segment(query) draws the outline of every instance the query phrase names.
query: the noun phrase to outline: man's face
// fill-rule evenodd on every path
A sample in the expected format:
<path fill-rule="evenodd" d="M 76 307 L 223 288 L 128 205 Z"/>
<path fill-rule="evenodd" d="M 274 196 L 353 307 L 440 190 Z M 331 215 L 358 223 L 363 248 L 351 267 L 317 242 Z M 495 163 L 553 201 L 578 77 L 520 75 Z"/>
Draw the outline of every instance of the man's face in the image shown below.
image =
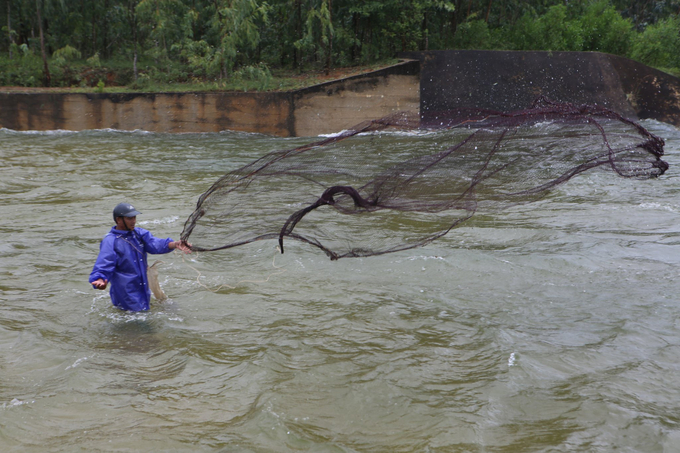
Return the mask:
<path fill-rule="evenodd" d="M 124 220 L 129 229 L 133 229 L 135 228 L 136 220 L 136 216 L 132 216 L 134 217 L 124 217 Z"/>
<path fill-rule="evenodd" d="M 136 220 L 136 216 L 132 216 L 134 217 L 120 217 L 118 218 L 119 224 L 119 226 L 126 227 L 122 229 L 126 229 L 131 230 L 135 228 Z"/>

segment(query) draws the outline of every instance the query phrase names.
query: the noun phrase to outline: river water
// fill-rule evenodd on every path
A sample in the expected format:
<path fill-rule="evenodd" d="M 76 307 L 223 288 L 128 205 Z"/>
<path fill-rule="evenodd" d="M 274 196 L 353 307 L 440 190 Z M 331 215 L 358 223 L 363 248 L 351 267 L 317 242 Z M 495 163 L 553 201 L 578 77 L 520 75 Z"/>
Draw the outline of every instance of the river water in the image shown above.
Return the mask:
<path fill-rule="evenodd" d="M 310 139 L 284 139 L 236 133 L 174 135 L 110 131 L 20 133 L 0 130 L 0 450 L 4 452 L 142 451 L 313 452 L 435 452 L 621 451 L 670 452 L 680 450 L 680 176 L 680 129 L 647 120 L 642 124 L 665 139 L 669 171 L 659 179 L 639 181 L 601 172 L 585 173 L 563 184 L 541 201 L 472 220 L 425 247 L 381 256 L 331 261 L 317 249 L 288 241 L 285 255 L 278 254 L 275 241 L 264 241 L 221 252 L 161 255 L 160 282 L 170 299 L 145 313 L 129 314 L 113 309 L 106 292 L 92 290 L 87 281 L 101 240 L 112 224 L 111 209 L 122 200 L 130 201 L 142 212 L 137 223 L 160 237 L 177 238 L 199 195 L 223 174 L 273 150 L 298 146 Z M 394 135 L 399 144 L 420 138 Z"/>

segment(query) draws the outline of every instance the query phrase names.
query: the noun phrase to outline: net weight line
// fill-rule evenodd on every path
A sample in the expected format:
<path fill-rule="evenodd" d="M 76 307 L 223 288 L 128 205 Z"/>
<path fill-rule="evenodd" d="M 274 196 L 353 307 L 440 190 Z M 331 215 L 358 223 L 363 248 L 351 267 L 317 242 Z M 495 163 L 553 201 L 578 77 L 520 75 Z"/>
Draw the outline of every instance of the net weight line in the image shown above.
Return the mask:
<path fill-rule="evenodd" d="M 215 288 L 211 288 L 200 281 L 202 274 L 198 269 L 188 263 L 184 253 L 182 253 L 182 263 L 196 272 L 196 283 L 203 288 L 211 292 L 216 293 L 224 288 L 235 289 L 242 283 L 255 283 L 259 284 L 268 282 L 273 276 L 280 275 L 288 270 L 284 268 L 276 265 L 275 261 L 278 253 L 275 253 L 272 262 L 272 267 L 276 269 L 280 269 L 279 271 L 271 273 L 263 280 L 240 280 L 234 284 L 234 286 L 227 284 L 223 284 Z"/>

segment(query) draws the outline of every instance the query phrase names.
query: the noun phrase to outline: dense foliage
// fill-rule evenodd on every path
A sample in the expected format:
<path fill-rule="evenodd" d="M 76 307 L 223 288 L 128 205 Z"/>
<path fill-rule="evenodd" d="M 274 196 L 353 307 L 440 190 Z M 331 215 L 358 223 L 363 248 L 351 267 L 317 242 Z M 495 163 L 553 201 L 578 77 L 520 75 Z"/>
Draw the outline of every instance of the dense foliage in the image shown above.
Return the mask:
<path fill-rule="evenodd" d="M 328 70 L 337 66 L 369 65 L 394 58 L 400 51 L 446 49 L 483 49 L 581 51 L 601 51 L 629 57 L 678 75 L 680 64 L 680 0 L 657 1 L 587 0 L 577 1 L 539 0 L 199 0 L 0 0 L 4 20 L 0 40 L 0 86 L 100 86 L 124 85 L 139 89 L 154 83 L 225 83 L 236 80 L 249 81 L 253 89 L 272 89 L 272 73 L 278 71 Z"/>

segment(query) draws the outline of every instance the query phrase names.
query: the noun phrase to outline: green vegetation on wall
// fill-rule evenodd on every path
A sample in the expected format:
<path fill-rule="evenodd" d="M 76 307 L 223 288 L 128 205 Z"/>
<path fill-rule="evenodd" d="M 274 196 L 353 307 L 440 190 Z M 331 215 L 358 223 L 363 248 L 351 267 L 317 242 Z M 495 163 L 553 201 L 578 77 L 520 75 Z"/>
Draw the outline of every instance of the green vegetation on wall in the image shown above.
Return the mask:
<path fill-rule="evenodd" d="M 0 13 L 3 18 L 0 39 L 0 86 L 112 87 L 117 85 L 139 90 L 170 84 L 189 84 L 206 89 L 249 89 L 261 90 L 285 88 L 281 74 L 293 75 L 310 71 L 329 71 L 335 67 L 373 65 L 393 59 L 400 51 L 454 49 L 544 50 L 553 51 L 600 51 L 628 57 L 680 76 L 680 0 L 659 1 L 565 0 L 409 0 L 23 0 L 0 0 Z"/>

